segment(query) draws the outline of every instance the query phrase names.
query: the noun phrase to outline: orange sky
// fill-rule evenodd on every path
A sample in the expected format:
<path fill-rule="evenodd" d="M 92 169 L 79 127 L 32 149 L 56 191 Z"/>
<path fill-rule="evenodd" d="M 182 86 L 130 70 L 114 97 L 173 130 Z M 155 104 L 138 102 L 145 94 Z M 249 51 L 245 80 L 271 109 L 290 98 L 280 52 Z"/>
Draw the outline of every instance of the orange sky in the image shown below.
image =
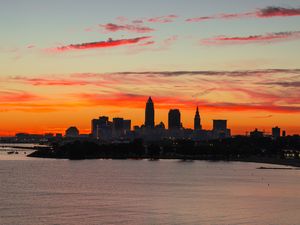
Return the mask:
<path fill-rule="evenodd" d="M 148 96 L 153 96 L 156 112 L 156 123 L 163 121 L 167 127 L 167 111 L 173 107 L 181 110 L 183 126 L 191 129 L 196 106 L 199 106 L 203 127 L 211 130 L 213 119 L 227 119 L 233 134 L 243 134 L 256 128 L 270 132 L 272 127 L 279 126 L 290 134 L 300 134 L 300 70 L 299 66 L 300 50 L 300 9 L 296 1 L 286 0 L 273 5 L 267 0 L 258 0 L 239 2 L 232 0 L 221 1 L 217 0 L 204 1 L 190 0 L 188 4 L 179 0 L 170 2 L 154 0 L 150 1 L 111 2 L 93 1 L 93 5 L 82 1 L 70 5 L 67 0 L 42 2 L 30 1 L 8 1 L 0 4 L 0 14 L 4 19 L 0 20 L 1 31 L 0 42 L 0 136 L 13 135 L 17 132 L 39 133 L 54 132 L 63 133 L 68 126 L 77 126 L 82 133 L 90 133 L 90 120 L 103 115 L 132 119 L 132 125 L 142 125 L 144 121 L 144 108 Z"/>

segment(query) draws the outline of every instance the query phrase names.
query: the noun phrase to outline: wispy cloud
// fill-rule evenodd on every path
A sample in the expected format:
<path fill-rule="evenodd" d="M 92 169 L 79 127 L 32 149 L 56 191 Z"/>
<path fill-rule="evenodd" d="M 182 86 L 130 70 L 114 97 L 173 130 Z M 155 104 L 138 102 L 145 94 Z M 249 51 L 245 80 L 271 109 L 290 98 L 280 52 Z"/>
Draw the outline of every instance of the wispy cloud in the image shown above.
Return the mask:
<path fill-rule="evenodd" d="M 265 116 L 254 116 L 249 118 L 253 118 L 258 119 L 264 119 L 271 118 L 274 116 L 272 115 L 267 115 Z"/>
<path fill-rule="evenodd" d="M 106 32 L 112 32 L 125 31 L 137 33 L 147 33 L 155 31 L 153 30 L 155 29 L 145 26 L 138 25 L 132 24 L 125 24 L 120 25 L 112 23 L 106 23 L 108 24 L 100 25 Z"/>
<path fill-rule="evenodd" d="M 106 41 L 94 42 L 84 43 L 78 44 L 74 44 L 62 46 L 50 49 L 50 51 L 59 52 L 61 52 L 73 50 L 82 50 L 100 48 L 108 48 L 126 45 L 130 45 L 135 44 L 147 39 L 152 38 L 149 36 L 143 36 L 145 37 L 140 37 L 129 39 L 123 39 L 115 40 L 111 39 L 111 38 Z"/>
<path fill-rule="evenodd" d="M 90 85 L 103 86 L 109 82 L 100 81 L 82 80 L 83 79 L 77 80 L 73 79 L 49 78 L 38 78 L 18 77 L 12 77 L 11 79 L 13 80 L 22 82 L 36 86 L 83 86 Z"/>
<path fill-rule="evenodd" d="M 178 97 L 166 96 L 155 96 L 155 107 L 159 109 L 168 109 L 171 107 L 177 107 L 183 109 L 194 109 L 195 105 L 200 106 L 202 110 L 234 111 L 265 111 L 269 112 L 292 113 L 296 113 L 300 112 L 300 106 L 289 106 L 272 104 L 258 103 L 241 103 L 219 102 L 213 102 L 202 100 L 201 102 L 194 100 L 190 99 L 190 100 Z M 95 106 L 99 105 L 138 108 L 144 108 L 145 104 L 145 100 L 148 97 L 144 95 L 131 94 L 125 93 L 117 93 L 113 95 L 105 95 L 93 93 L 82 93 L 80 94 L 76 94 L 82 101 L 86 101 Z"/>
<path fill-rule="evenodd" d="M 197 17 L 191 18 L 186 19 L 186 22 L 200 22 L 210 20 L 220 19 L 221 20 L 226 19 L 224 20 L 231 19 L 252 18 L 264 18 L 279 17 L 283 17 L 300 16 L 300 8 L 287 8 L 281 7 L 272 6 L 264 8 L 254 11 L 242 13 L 238 13 L 226 14 L 226 13 L 214 15 Z"/>
<path fill-rule="evenodd" d="M 300 69 L 263 69 L 259 70 L 248 70 L 226 71 L 217 71 L 212 70 L 208 71 L 203 70 L 179 71 L 132 71 L 118 72 L 113 74 L 126 75 L 137 75 L 158 76 L 168 77 L 187 76 L 219 76 L 236 77 L 257 76 L 263 76 L 275 74 L 280 74 L 284 73 L 293 74 L 299 74 L 300 76 Z M 92 76 L 91 74 L 87 74 L 87 76 Z"/>
<path fill-rule="evenodd" d="M 7 102 L 13 103 L 16 102 L 25 102 L 39 100 L 40 98 L 40 97 L 34 94 L 24 91 L 0 91 L 0 103 Z"/>
<path fill-rule="evenodd" d="M 259 84 L 266 85 L 276 86 L 287 87 L 291 87 L 300 88 L 300 81 L 293 81 L 289 82 L 283 81 L 279 81 L 277 82 L 269 82 L 261 83 Z M 299 89 L 299 93 L 300 95 L 300 91 Z"/>
<path fill-rule="evenodd" d="M 160 16 L 146 19 L 145 21 L 151 23 L 168 23 L 175 22 L 173 21 L 179 17 L 178 15 L 170 14 L 171 15 L 164 16 Z"/>
<path fill-rule="evenodd" d="M 269 33 L 262 35 L 241 36 L 227 37 L 229 36 L 219 36 L 202 40 L 201 43 L 204 45 L 227 45 L 240 44 L 244 44 L 261 43 L 268 44 L 276 42 L 288 41 L 293 40 L 300 39 L 300 31 L 290 31 L 292 32 L 287 32 Z"/>
<path fill-rule="evenodd" d="M 30 110 L 30 106 L 37 104 L 37 108 L 41 110 L 63 110 L 75 107 L 116 106 L 120 108 L 144 108 L 145 100 L 149 94 L 155 96 L 155 100 L 157 108 L 166 109 L 173 107 L 177 107 L 181 109 L 192 110 L 197 104 L 205 110 L 236 111 L 250 111 L 290 113 L 300 113 L 300 103 L 298 87 L 300 76 L 300 69 L 263 69 L 262 70 L 228 71 L 130 71 L 107 73 L 85 73 L 49 75 L 45 75 L 30 77 L 9 77 L 3 81 L 15 83 L 19 82 L 18 86 L 26 88 L 26 90 L 36 90 L 38 94 L 42 85 L 46 93 L 52 93 L 55 86 L 64 86 L 64 96 L 55 93 L 51 96 L 52 100 L 34 100 L 36 96 L 27 92 L 17 93 L 11 97 L 6 92 L 2 92 L 2 98 L 4 102 L 0 105 L 9 109 L 16 108 L 20 109 L 20 101 L 13 102 L 14 99 L 28 99 L 27 103 L 23 102 L 24 107 L 21 110 Z M 82 88 L 78 91 L 79 85 Z M 101 87 L 100 89 L 92 86 Z"/>
<path fill-rule="evenodd" d="M 251 17 L 255 16 L 255 13 L 250 12 L 248 13 L 227 14 L 221 14 L 210 16 L 203 16 L 199 17 L 191 18 L 186 19 L 186 22 L 201 22 L 209 20 L 222 19 L 226 20 L 233 19 L 239 19 L 244 18 Z"/>

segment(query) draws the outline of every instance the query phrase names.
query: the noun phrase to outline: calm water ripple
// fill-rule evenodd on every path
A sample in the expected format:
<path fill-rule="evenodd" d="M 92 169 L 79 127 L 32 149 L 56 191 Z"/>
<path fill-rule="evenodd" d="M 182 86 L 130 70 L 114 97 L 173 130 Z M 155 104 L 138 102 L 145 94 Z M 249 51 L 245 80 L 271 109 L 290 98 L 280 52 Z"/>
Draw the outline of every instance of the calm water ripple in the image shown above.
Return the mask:
<path fill-rule="evenodd" d="M 149 161 L 145 160 L 91 160 L 79 161 L 36 159 L 29 159 L 22 155 L 7 156 L 2 154 L 0 158 L 0 225 L 59 224 L 65 225 L 74 224 L 82 225 L 107 224 L 204 224 L 226 225 L 231 224 L 249 224 L 295 225 L 300 223 L 300 170 L 256 170 L 257 167 L 269 165 L 250 163 L 202 162 L 183 162 L 172 160 Z"/>

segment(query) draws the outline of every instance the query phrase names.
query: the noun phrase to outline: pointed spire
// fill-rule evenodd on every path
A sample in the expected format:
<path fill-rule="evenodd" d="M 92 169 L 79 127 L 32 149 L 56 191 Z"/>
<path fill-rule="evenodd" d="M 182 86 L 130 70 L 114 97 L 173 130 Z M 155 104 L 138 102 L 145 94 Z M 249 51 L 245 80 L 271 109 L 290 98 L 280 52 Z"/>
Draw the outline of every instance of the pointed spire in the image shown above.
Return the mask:
<path fill-rule="evenodd" d="M 148 102 L 152 102 L 152 100 L 151 96 L 149 96 L 148 101 Z"/>
<path fill-rule="evenodd" d="M 201 130 L 202 128 L 201 123 L 201 119 L 200 117 L 198 105 L 197 104 L 196 111 L 194 119 L 194 129 L 197 130 Z"/>
<path fill-rule="evenodd" d="M 198 106 L 197 106 L 195 115 L 198 116 L 199 116 L 199 111 Z"/>

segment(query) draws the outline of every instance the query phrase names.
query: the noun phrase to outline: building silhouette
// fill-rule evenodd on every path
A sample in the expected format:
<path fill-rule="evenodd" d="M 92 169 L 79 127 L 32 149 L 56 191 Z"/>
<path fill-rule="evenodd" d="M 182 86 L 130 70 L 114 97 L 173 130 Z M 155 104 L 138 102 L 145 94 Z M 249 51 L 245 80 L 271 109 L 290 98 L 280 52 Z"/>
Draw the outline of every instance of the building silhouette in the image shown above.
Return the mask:
<path fill-rule="evenodd" d="M 286 137 L 286 131 L 284 129 L 282 132 L 282 136 L 285 137 Z"/>
<path fill-rule="evenodd" d="M 68 128 L 65 132 L 65 137 L 79 137 L 79 130 L 76 128 L 78 127 L 72 126 Z"/>
<path fill-rule="evenodd" d="M 198 108 L 198 105 L 197 107 L 194 119 L 194 130 L 200 130 L 202 129 L 201 120 Z"/>
<path fill-rule="evenodd" d="M 113 138 L 120 138 L 118 137 L 122 136 L 124 129 L 123 130 L 124 124 L 124 119 L 122 118 L 113 118 L 113 131 L 112 129 Z"/>
<path fill-rule="evenodd" d="M 259 131 L 256 127 L 255 130 L 250 132 L 250 137 L 256 138 L 260 138 L 264 137 L 264 132 L 263 131 Z"/>
<path fill-rule="evenodd" d="M 224 131 L 227 129 L 227 120 L 213 120 L 213 130 L 217 130 Z"/>
<path fill-rule="evenodd" d="M 223 138 L 227 138 L 231 136 L 230 131 L 230 129 L 227 129 L 227 120 L 213 120 L 213 128 L 212 132 L 213 134 L 213 138 L 217 138 L 218 139 Z"/>
<path fill-rule="evenodd" d="M 125 133 L 129 133 L 131 130 L 131 120 L 125 120 L 124 118 L 123 123 L 123 128 Z"/>
<path fill-rule="evenodd" d="M 145 127 L 148 128 L 154 128 L 155 120 L 155 118 L 154 105 L 152 100 L 150 96 L 146 104 L 145 113 Z"/>
<path fill-rule="evenodd" d="M 105 116 L 102 116 L 98 118 L 100 119 L 93 119 L 91 123 L 92 127 L 92 135 L 94 138 L 101 139 L 99 138 L 106 140 L 111 139 L 112 133 L 112 122 L 109 121 L 109 117 Z"/>
<path fill-rule="evenodd" d="M 169 130 L 176 129 L 180 129 L 181 127 L 181 117 L 179 109 L 171 109 L 168 114 L 168 128 Z"/>
<path fill-rule="evenodd" d="M 275 140 L 276 139 L 280 137 L 281 129 L 280 128 L 276 126 L 277 127 L 273 127 L 272 130 L 272 136 Z"/>
<path fill-rule="evenodd" d="M 114 118 L 109 122 L 109 117 L 105 116 L 100 117 L 91 121 L 91 137 L 104 142 L 111 142 L 128 141 L 136 139 L 142 139 L 147 142 L 149 142 L 167 139 L 191 139 L 197 141 L 226 138 L 230 137 L 230 129 L 227 128 L 227 120 L 213 120 L 213 130 L 202 130 L 201 119 L 198 106 L 197 105 L 194 120 L 194 129 L 184 128 L 181 121 L 181 114 L 179 109 L 170 109 L 168 113 L 168 127 L 166 128 L 163 122 L 155 125 L 155 115 L 154 104 L 150 96 L 147 100 L 145 110 L 145 123 L 140 126 L 135 126 L 131 130 L 131 120 L 127 120 L 120 117 Z"/>
<path fill-rule="evenodd" d="M 122 118 L 116 117 L 115 119 L 114 117 L 112 121 L 109 121 L 109 117 L 105 116 L 102 116 L 98 118 L 100 119 L 93 119 L 91 122 L 91 131 L 92 137 L 101 140 L 106 141 L 110 141 L 116 139 L 123 138 L 127 137 L 131 135 L 131 120 L 127 120 Z"/>

